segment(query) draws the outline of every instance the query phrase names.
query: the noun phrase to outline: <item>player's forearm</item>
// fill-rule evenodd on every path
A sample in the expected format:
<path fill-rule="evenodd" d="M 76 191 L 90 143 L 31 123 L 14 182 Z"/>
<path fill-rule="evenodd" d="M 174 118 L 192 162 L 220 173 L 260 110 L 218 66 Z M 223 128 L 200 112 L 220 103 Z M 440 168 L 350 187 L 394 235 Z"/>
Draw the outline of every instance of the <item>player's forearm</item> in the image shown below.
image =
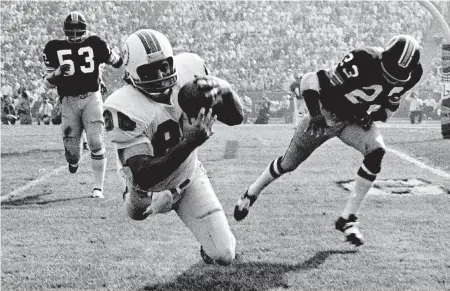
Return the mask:
<path fill-rule="evenodd" d="M 57 85 L 59 81 L 61 76 L 56 75 L 54 70 L 53 72 L 46 74 L 43 79 L 44 85 L 48 88 L 53 88 Z"/>
<path fill-rule="evenodd" d="M 321 115 L 321 107 L 319 99 L 319 92 L 316 91 L 311 89 L 307 89 L 309 90 L 304 90 L 302 93 L 303 98 L 310 114 L 313 117 Z"/>
<path fill-rule="evenodd" d="M 388 108 L 381 106 L 381 107 L 374 111 L 370 113 L 370 117 L 371 117 L 373 121 L 380 121 L 385 122 L 394 114 L 395 110 L 393 111 L 392 111 Z"/>
<path fill-rule="evenodd" d="M 218 120 L 230 126 L 241 124 L 243 121 L 244 114 L 243 113 L 243 107 L 239 97 L 236 92 L 230 89 L 230 90 L 222 95 L 223 103 L 222 108 L 218 109 L 217 116 Z"/>
<path fill-rule="evenodd" d="M 182 141 L 181 142 L 169 150 L 166 155 L 159 157 L 154 157 L 146 155 L 138 155 L 130 158 L 126 161 L 125 166 L 129 166 L 132 171 L 134 177 L 134 181 L 138 184 L 140 188 L 145 190 L 150 188 L 165 179 L 179 167 L 189 156 L 196 147 L 186 142 Z"/>

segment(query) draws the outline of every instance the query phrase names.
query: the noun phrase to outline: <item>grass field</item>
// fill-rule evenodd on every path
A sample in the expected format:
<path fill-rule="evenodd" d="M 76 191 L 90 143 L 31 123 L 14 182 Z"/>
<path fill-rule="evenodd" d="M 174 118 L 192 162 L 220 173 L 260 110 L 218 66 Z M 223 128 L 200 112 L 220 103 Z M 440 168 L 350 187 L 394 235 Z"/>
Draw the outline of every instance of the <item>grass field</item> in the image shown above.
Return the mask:
<path fill-rule="evenodd" d="M 450 290 L 450 234 L 449 195 L 368 195 L 359 217 L 366 244 L 357 250 L 343 241 L 343 236 L 334 229 L 334 221 L 342 211 L 348 193 L 337 184 L 353 178 L 362 160 L 360 154 L 336 139 L 330 140 L 294 172 L 284 176 L 266 189 L 246 219 L 237 224 L 232 215 L 235 201 L 272 159 L 284 153 L 294 131 L 293 125 L 243 125 L 231 128 L 218 124 L 215 135 L 200 149 L 200 158 L 207 170 L 217 194 L 222 203 L 237 241 L 238 260 L 228 267 L 205 265 L 199 256 L 199 244 L 173 212 L 139 222 L 128 219 L 122 206 L 121 187 L 117 179 L 112 145 L 108 142 L 108 167 L 104 200 L 90 199 L 91 183 L 90 157 L 86 151 L 78 172 L 74 175 L 68 173 L 58 126 L 1 126 L 1 196 L 16 194 L 13 200 L 3 202 L 1 208 L 1 290 L 317 290 Z M 450 190 L 450 142 L 441 138 L 439 122 L 413 126 L 405 122 L 394 122 L 381 129 L 388 147 L 394 149 L 386 154 L 380 179 L 396 179 L 418 178 Z M 442 175 L 401 158 L 396 152 L 405 153 L 430 167 L 441 170 Z"/>

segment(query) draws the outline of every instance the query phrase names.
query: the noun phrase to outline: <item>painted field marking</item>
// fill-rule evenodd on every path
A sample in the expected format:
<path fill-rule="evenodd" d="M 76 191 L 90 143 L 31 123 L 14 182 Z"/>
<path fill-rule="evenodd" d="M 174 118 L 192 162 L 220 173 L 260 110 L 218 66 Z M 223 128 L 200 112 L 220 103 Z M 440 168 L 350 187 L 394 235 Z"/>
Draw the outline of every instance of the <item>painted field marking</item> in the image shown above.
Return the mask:
<path fill-rule="evenodd" d="M 0 203 L 2 203 L 6 201 L 10 201 L 16 198 L 24 198 L 30 195 L 22 195 L 25 191 L 34 186 L 46 181 L 47 180 L 53 176 L 58 174 L 62 171 L 67 168 L 67 164 L 66 164 L 55 169 L 48 173 L 43 176 L 39 177 L 36 179 L 29 182 L 23 186 L 20 187 L 12 191 L 8 194 L 3 196 L 0 196 Z M 88 155 L 87 153 L 84 153 L 80 158 L 79 164 L 83 161 L 84 157 Z"/>
<path fill-rule="evenodd" d="M 224 153 L 224 159 L 232 159 L 236 158 L 239 146 L 239 145 L 238 141 L 234 140 L 228 140 L 230 141 L 226 141 L 226 143 Z"/>
<path fill-rule="evenodd" d="M 402 152 L 389 148 L 387 148 L 387 150 L 404 160 L 411 163 L 420 168 L 425 169 L 431 172 L 448 180 L 450 180 L 450 173 L 444 171 L 436 168 L 434 168 L 416 159 Z"/>

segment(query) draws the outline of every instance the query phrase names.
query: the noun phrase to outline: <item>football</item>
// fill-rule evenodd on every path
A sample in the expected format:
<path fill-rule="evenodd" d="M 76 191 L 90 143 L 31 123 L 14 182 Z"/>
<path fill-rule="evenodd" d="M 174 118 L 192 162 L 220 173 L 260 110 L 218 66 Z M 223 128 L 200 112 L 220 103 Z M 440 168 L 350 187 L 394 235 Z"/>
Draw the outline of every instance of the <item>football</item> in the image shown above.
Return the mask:
<path fill-rule="evenodd" d="M 213 104 L 214 99 L 211 97 L 207 98 L 205 95 L 211 88 L 199 88 L 198 84 L 194 81 L 190 81 L 185 84 L 180 90 L 178 96 L 178 102 L 182 110 L 186 113 L 189 118 L 196 118 L 201 108 L 204 107 L 206 113 L 212 106 L 214 115 L 214 108 L 217 104 Z"/>

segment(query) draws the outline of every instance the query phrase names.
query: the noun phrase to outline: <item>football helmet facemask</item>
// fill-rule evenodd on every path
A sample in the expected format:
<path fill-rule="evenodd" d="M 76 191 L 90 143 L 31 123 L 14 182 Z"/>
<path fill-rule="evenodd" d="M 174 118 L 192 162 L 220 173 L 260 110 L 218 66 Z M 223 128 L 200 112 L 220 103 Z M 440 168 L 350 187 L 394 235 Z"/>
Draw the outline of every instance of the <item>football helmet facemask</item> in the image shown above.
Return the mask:
<path fill-rule="evenodd" d="M 420 59 L 420 46 L 418 41 L 411 36 L 407 35 L 397 35 L 389 40 L 381 54 L 381 64 L 384 78 L 391 84 L 404 84 L 410 79 L 411 73 L 416 67 Z"/>
<path fill-rule="evenodd" d="M 125 43 L 123 50 L 123 58 L 126 74 L 125 79 L 135 87 L 145 92 L 147 96 L 151 97 L 162 93 L 176 85 L 178 81 L 178 77 L 174 62 L 172 46 L 166 36 L 157 31 L 149 29 L 141 29 L 129 36 Z"/>
<path fill-rule="evenodd" d="M 64 31 L 68 41 L 73 42 L 79 42 L 83 40 L 85 36 L 87 27 L 87 24 L 85 16 L 81 13 L 77 11 L 75 11 L 68 14 L 64 22 Z"/>

